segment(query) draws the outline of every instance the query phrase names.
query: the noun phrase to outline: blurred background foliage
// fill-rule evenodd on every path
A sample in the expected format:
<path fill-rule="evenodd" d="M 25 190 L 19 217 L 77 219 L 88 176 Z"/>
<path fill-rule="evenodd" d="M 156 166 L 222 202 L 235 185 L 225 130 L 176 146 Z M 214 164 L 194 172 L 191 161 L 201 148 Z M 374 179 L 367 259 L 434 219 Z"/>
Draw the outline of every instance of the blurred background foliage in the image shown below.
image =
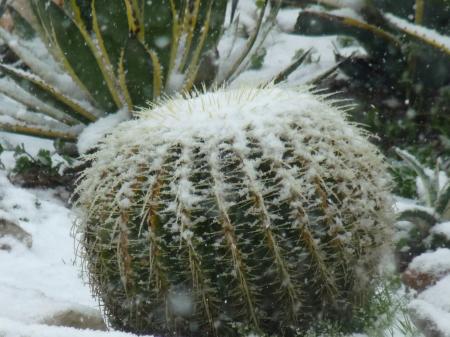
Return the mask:
<path fill-rule="evenodd" d="M 380 136 L 380 143 L 386 150 L 394 145 L 410 149 L 423 160 L 434 161 L 437 156 L 448 156 L 450 152 L 450 58 L 450 0 L 401 0 L 397 1 L 381 0 L 342 1 L 336 0 L 311 1 L 305 0 L 293 1 L 283 1 L 283 7 L 301 8 L 299 14 L 294 33 L 313 36 L 338 35 L 345 38 L 337 41 L 361 45 L 367 54 L 355 54 L 349 57 L 342 56 L 339 52 L 340 46 L 336 46 L 336 60 L 340 62 L 339 68 L 346 77 L 328 81 L 325 85 L 334 90 L 342 91 L 345 97 L 353 97 L 357 103 L 354 118 L 359 122 L 368 125 L 371 130 Z"/>

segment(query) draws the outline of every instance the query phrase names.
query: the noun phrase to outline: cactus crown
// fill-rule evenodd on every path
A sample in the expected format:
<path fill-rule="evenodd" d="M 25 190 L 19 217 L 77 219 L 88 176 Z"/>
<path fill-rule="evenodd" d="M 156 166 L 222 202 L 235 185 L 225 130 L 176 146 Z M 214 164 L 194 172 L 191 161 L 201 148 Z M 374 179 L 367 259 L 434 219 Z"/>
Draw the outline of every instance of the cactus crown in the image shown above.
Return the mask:
<path fill-rule="evenodd" d="M 390 211 L 384 162 L 375 147 L 366 140 L 363 132 L 347 122 L 342 111 L 308 90 L 267 87 L 256 89 L 230 89 L 194 95 L 188 99 L 176 98 L 140 111 L 138 119 L 122 123 L 100 146 L 99 151 L 85 158 L 93 163 L 84 173 L 78 187 L 78 207 L 83 211 L 79 227 L 88 274 L 93 290 L 101 300 L 113 326 L 130 331 L 170 335 L 235 336 L 240 328 L 247 327 L 253 331 L 291 335 L 296 329 L 307 329 L 313 318 L 320 317 L 345 321 L 354 309 L 364 304 L 373 285 L 367 276 L 374 276 L 387 233 L 386 217 Z"/>

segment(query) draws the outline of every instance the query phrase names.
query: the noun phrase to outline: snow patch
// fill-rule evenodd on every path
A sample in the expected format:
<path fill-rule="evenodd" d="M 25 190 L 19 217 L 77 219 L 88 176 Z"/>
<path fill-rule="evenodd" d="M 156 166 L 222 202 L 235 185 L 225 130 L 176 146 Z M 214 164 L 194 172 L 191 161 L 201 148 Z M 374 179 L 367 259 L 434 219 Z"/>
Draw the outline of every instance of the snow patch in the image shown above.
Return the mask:
<path fill-rule="evenodd" d="M 82 330 L 73 328 L 50 326 L 42 324 L 24 324 L 18 321 L 2 318 L 0 316 L 0 336 L 5 337 L 62 337 L 60 336 L 69 337 L 137 337 L 136 335 L 128 333 L 111 331 L 107 332 L 91 330 Z"/>
<path fill-rule="evenodd" d="M 95 148 L 102 138 L 104 138 L 107 134 L 111 132 L 113 128 L 123 121 L 129 119 L 129 112 L 125 108 L 115 113 L 99 119 L 94 123 L 91 124 L 84 129 L 79 136 L 77 144 L 78 151 L 82 154 L 87 152 L 89 150 Z"/>
<path fill-rule="evenodd" d="M 450 249 L 444 248 L 440 248 L 433 252 L 424 253 L 413 259 L 409 266 L 409 268 L 418 272 L 428 274 L 437 275 L 442 273 L 446 271 L 450 271 Z"/>
<path fill-rule="evenodd" d="M 441 235 L 445 236 L 449 241 L 450 239 L 450 221 L 447 222 L 439 223 L 432 228 L 431 231 L 434 234 Z"/>

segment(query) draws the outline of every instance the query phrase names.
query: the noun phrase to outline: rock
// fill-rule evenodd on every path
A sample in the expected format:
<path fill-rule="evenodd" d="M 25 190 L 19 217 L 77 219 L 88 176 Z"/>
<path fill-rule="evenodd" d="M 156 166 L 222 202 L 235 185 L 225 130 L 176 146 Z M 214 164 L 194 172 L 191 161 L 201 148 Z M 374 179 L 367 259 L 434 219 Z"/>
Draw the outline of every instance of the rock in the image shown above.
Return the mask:
<path fill-rule="evenodd" d="M 96 330 L 107 331 L 107 327 L 99 311 L 89 308 L 82 308 L 78 309 L 70 309 L 57 313 L 50 317 L 44 319 L 40 323 L 53 326 L 59 326 L 70 327 L 78 329 L 89 329 Z"/>
<path fill-rule="evenodd" d="M 445 337 L 444 332 L 440 331 L 436 324 L 429 318 L 420 317 L 416 312 L 412 311 L 410 311 L 410 316 L 414 324 L 420 332 L 422 332 L 425 337 Z"/>
<path fill-rule="evenodd" d="M 17 224 L 9 220 L 0 217 L 0 238 L 7 236 L 13 237 L 13 238 L 22 243 L 30 249 L 32 245 L 32 237 L 29 233 L 24 230 Z M 0 244 L 0 249 L 11 250 L 11 246 L 8 244 Z"/>
<path fill-rule="evenodd" d="M 440 248 L 436 250 L 437 251 L 424 253 L 413 259 L 406 270 L 402 275 L 402 280 L 407 286 L 420 292 L 435 284 L 440 280 L 450 273 L 450 249 L 444 248 Z"/>
<path fill-rule="evenodd" d="M 404 284 L 411 288 L 416 290 L 420 292 L 426 289 L 430 286 L 436 283 L 439 279 L 434 275 L 426 273 L 418 272 L 414 270 L 407 269 L 402 275 L 401 278 Z"/>
<path fill-rule="evenodd" d="M 408 306 L 408 310 L 411 320 L 418 329 L 426 337 L 450 337 L 450 313 L 445 311 L 429 302 L 421 299 L 415 299 Z"/>

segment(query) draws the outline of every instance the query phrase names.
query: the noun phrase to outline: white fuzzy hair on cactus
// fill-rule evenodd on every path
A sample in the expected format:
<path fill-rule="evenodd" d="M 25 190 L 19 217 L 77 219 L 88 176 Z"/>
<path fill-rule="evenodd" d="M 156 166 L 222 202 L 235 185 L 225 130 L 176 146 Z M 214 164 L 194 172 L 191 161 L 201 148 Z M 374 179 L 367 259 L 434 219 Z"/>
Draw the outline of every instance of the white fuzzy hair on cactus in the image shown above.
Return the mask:
<path fill-rule="evenodd" d="M 98 145 L 98 150 L 84 159 L 92 164 L 83 174 L 77 190 L 77 204 L 82 214 L 79 229 L 92 288 L 103 304 L 110 321 L 115 327 L 140 333 L 196 335 L 211 336 L 222 334 L 237 336 L 236 325 L 248 327 L 252 331 L 270 333 L 308 327 L 313 317 L 319 316 L 344 321 L 353 310 L 364 305 L 375 286 L 367 275 L 377 276 L 377 267 L 388 240 L 390 211 L 389 180 L 384 161 L 378 150 L 367 139 L 367 134 L 346 119 L 345 112 L 326 96 L 313 93 L 307 88 L 288 88 L 267 86 L 262 88 L 220 89 L 167 99 L 139 111 L 136 119 L 122 123 Z M 166 304 L 179 293 L 192 299 L 191 311 L 182 315 Z"/>

